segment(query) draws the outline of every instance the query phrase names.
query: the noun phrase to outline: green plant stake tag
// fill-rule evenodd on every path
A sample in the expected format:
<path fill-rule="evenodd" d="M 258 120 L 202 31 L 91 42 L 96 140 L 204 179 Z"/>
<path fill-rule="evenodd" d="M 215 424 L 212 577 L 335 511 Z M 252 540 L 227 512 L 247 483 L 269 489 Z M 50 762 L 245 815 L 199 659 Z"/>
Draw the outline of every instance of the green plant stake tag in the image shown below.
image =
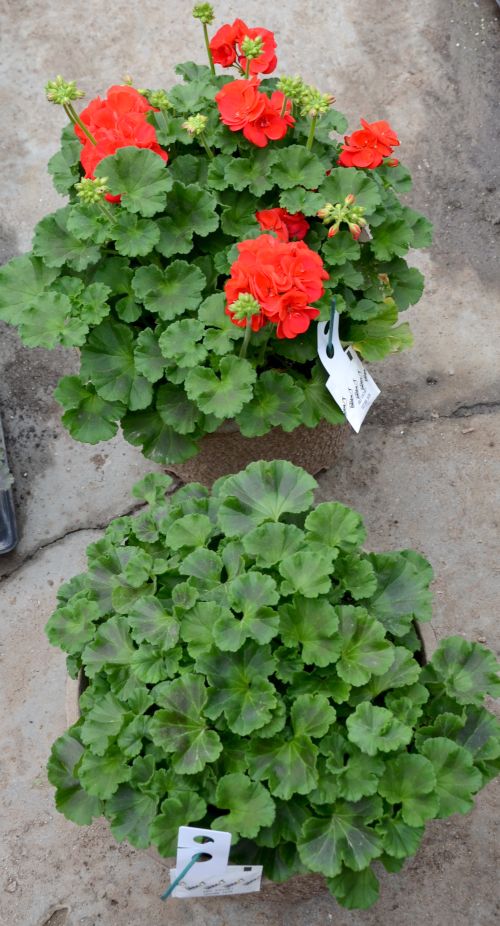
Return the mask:
<path fill-rule="evenodd" d="M 317 346 L 320 360 L 329 375 L 326 387 L 341 409 L 354 431 L 358 434 L 362 423 L 373 403 L 381 392 L 371 376 L 366 370 L 354 349 L 350 347 L 344 350 L 339 339 L 339 314 L 333 310 L 330 321 L 317 324 Z"/>
<path fill-rule="evenodd" d="M 201 852 L 205 856 L 211 856 L 195 863 L 186 871 L 170 895 L 177 898 L 201 897 L 227 895 L 255 892 L 260 890 L 262 873 L 262 866 L 244 866 L 228 864 L 232 833 L 182 825 L 179 829 L 176 867 L 170 871 L 171 884 L 175 882 L 195 855 Z"/>

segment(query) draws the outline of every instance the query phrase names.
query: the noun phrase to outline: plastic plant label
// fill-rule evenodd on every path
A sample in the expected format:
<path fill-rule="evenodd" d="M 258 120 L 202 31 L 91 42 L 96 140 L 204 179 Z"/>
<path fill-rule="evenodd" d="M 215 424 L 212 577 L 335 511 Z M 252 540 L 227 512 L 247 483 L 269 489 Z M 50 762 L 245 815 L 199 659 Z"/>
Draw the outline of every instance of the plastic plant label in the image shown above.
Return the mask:
<path fill-rule="evenodd" d="M 331 358 L 327 352 L 329 338 L 328 334 L 329 322 L 317 324 L 317 337 L 318 355 L 329 376 L 326 383 L 326 387 L 343 412 L 354 431 L 358 433 L 365 417 L 380 391 L 370 374 L 366 370 L 355 351 L 350 347 L 344 351 L 340 341 L 338 332 L 339 324 L 339 314 L 334 313 L 333 330 L 331 341 L 333 352 Z"/>
<path fill-rule="evenodd" d="M 228 865 L 231 842 L 231 834 L 227 832 L 183 826 L 179 828 L 176 868 L 170 871 L 171 884 L 175 880 L 194 856 L 201 852 L 205 855 L 210 855 L 210 859 L 197 861 L 184 876 L 172 893 L 173 898 L 204 897 L 247 893 L 259 891 L 261 886 L 262 866 Z"/>

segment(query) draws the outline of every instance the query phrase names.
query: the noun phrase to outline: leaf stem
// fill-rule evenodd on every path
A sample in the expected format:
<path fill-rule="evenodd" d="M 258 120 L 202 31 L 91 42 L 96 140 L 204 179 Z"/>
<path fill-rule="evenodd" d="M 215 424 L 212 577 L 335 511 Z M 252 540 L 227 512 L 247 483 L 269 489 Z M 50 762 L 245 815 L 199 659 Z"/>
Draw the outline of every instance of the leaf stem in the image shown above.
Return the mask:
<path fill-rule="evenodd" d="M 208 33 L 207 24 L 202 22 L 206 48 L 209 60 L 210 70 L 213 77 L 216 73 L 212 55 L 210 48 L 209 38 Z"/>
<path fill-rule="evenodd" d="M 306 150 L 311 150 L 313 144 L 315 132 L 316 125 L 318 117 L 316 113 L 313 117 L 312 115 L 310 130 L 306 145 Z"/>
<path fill-rule="evenodd" d="M 71 104 L 66 104 L 68 105 L 64 105 L 64 109 L 70 120 L 73 124 L 78 125 L 93 145 L 96 146 L 97 144 L 96 140 L 82 121 L 76 112 Z"/>
<path fill-rule="evenodd" d="M 250 342 L 252 331 L 251 323 L 251 319 L 247 318 L 244 337 L 241 347 L 239 357 L 241 359 L 246 357 L 248 347 Z"/>

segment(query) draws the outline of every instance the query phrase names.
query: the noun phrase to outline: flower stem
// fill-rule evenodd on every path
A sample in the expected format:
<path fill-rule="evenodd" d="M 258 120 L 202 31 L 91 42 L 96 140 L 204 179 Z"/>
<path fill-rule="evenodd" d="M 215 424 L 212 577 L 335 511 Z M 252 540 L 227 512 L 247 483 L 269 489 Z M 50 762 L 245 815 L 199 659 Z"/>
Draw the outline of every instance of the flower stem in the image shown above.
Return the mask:
<path fill-rule="evenodd" d="M 316 113 L 313 117 L 312 115 L 310 131 L 306 145 L 306 150 L 311 150 L 313 144 L 315 132 L 316 125 L 318 117 Z"/>
<path fill-rule="evenodd" d="M 105 204 L 101 202 L 101 203 L 97 204 L 99 205 L 100 210 L 104 216 L 114 223 L 115 222 L 115 218 L 111 211 Z"/>
<path fill-rule="evenodd" d="M 200 133 L 198 137 L 206 152 L 210 159 L 214 159 L 214 153 L 208 144 L 205 137 L 204 133 Z"/>
<path fill-rule="evenodd" d="M 93 145 L 96 147 L 97 143 L 95 139 L 89 131 L 76 112 L 71 104 L 66 104 L 68 105 L 64 105 L 64 109 L 70 120 L 73 124 L 78 125 Z"/>
<path fill-rule="evenodd" d="M 202 23 L 203 27 L 204 37 L 209 61 L 210 69 L 212 76 L 215 76 L 215 69 L 212 54 L 210 48 L 208 32 L 207 25 L 206 23 Z"/>
<path fill-rule="evenodd" d="M 249 79 L 250 75 L 250 66 L 251 62 L 250 59 L 247 59 L 247 60 L 244 77 L 245 79 Z"/>
<path fill-rule="evenodd" d="M 286 112 L 288 100 L 286 96 L 284 94 L 283 96 L 283 101 L 281 109 L 280 116 L 282 118 L 284 117 Z"/>
<path fill-rule="evenodd" d="M 247 351 L 250 341 L 252 332 L 251 321 L 248 317 L 247 320 L 244 337 L 241 347 L 239 355 L 240 359 L 246 357 Z"/>

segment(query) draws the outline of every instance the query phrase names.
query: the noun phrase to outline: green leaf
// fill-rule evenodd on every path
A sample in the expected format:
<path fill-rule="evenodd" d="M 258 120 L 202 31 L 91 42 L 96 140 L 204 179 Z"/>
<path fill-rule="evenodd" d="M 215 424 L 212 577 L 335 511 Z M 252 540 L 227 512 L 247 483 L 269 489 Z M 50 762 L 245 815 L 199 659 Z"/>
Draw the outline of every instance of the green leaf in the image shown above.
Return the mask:
<path fill-rule="evenodd" d="M 275 182 L 272 169 L 279 159 L 279 151 L 265 149 L 267 150 L 258 150 L 249 158 L 229 158 L 226 167 L 226 185 L 238 191 L 248 188 L 252 194 L 259 197 L 273 186 Z"/>
<path fill-rule="evenodd" d="M 220 584 L 220 577 L 223 564 L 221 557 L 212 550 L 201 549 L 188 554 L 182 561 L 179 566 L 179 574 L 193 577 L 195 586 L 203 591 L 211 590 Z"/>
<path fill-rule="evenodd" d="M 240 411 L 245 403 L 252 398 L 252 387 L 257 377 L 254 369 L 248 361 L 234 356 L 224 356 L 220 362 L 220 373 L 219 377 L 212 369 L 204 368 L 195 368 L 189 371 L 185 381 L 185 386 L 188 397 L 198 404 L 199 408 L 206 414 L 213 414 L 220 419 L 232 417 Z"/>
<path fill-rule="evenodd" d="M 97 205 L 92 206 L 79 203 L 71 206 L 68 214 L 67 227 L 69 232 L 79 239 L 87 241 L 89 240 L 96 244 L 103 244 L 111 238 L 111 231 L 112 225 L 111 220 L 104 216 Z"/>
<path fill-rule="evenodd" d="M 313 738 L 322 738 L 336 719 L 335 709 L 330 705 L 327 697 L 322 694 L 301 694 L 294 701 L 290 713 L 293 728 L 295 735 L 305 734 Z"/>
<path fill-rule="evenodd" d="M 300 649 L 303 662 L 324 667 L 336 661 L 339 655 L 341 642 L 336 634 L 338 626 L 338 618 L 334 608 L 324 599 L 317 600 L 296 596 L 291 604 L 283 604 L 279 609 L 281 638 L 286 646 Z"/>
<path fill-rule="evenodd" d="M 413 827 L 406 824 L 399 814 L 394 817 L 386 817 L 377 825 L 376 830 L 382 839 L 383 851 L 395 858 L 402 859 L 412 856 L 418 851 L 424 834 L 424 826 Z"/>
<path fill-rule="evenodd" d="M 259 207 L 259 200 L 247 191 L 237 192 L 231 190 L 225 192 L 220 196 L 223 208 L 221 223 L 222 230 L 225 234 L 240 240 L 247 238 L 254 237 L 261 231 L 254 214 Z"/>
<path fill-rule="evenodd" d="M 383 263 L 378 266 L 378 273 L 387 273 L 392 289 L 392 296 L 396 303 L 400 311 L 407 309 L 409 306 L 417 303 L 421 297 L 424 286 L 424 278 L 422 273 L 418 269 L 408 266 L 403 258 L 395 258 L 389 263 Z"/>
<path fill-rule="evenodd" d="M 302 390 L 294 382 L 293 378 L 285 373 L 269 370 L 260 375 L 255 386 L 252 400 L 246 405 L 237 419 L 241 432 L 245 437 L 253 437 L 260 436 L 268 432 L 271 427 L 279 426 L 286 432 L 292 431 L 302 423 L 301 408 L 304 399 Z"/>
<path fill-rule="evenodd" d="M 123 211 L 119 213 L 112 229 L 112 236 L 119 254 L 131 257 L 141 257 L 150 253 L 158 243 L 160 238 L 160 230 L 158 224 Z"/>
<path fill-rule="evenodd" d="M 113 747 L 102 756 L 95 756 L 90 751 L 85 752 L 78 766 L 78 776 L 87 793 L 103 800 L 109 799 L 115 792 L 120 784 L 129 780 L 133 769 L 125 760 L 121 749 L 117 747 Z"/>
<path fill-rule="evenodd" d="M 413 658 L 411 653 L 405 646 L 393 646 L 392 651 L 393 659 L 390 666 L 387 671 L 382 674 L 377 674 L 370 679 L 369 686 L 370 696 L 375 697 L 384 691 L 412 686 L 419 680 L 421 672 L 421 667 L 417 661 Z"/>
<path fill-rule="evenodd" d="M 244 549 L 247 554 L 255 559 L 256 565 L 260 567 L 272 567 L 288 556 L 298 551 L 304 544 L 304 532 L 294 525 L 277 522 L 264 524 L 252 530 L 242 538 Z"/>
<path fill-rule="evenodd" d="M 371 815 L 365 811 L 373 807 L 371 798 L 356 804 L 341 801 L 336 804 L 332 814 L 322 819 L 311 817 L 304 823 L 298 847 L 300 857 L 309 870 L 322 873 L 331 879 L 339 874 L 344 863 L 353 871 L 361 871 L 375 858 L 381 854 L 381 842 L 376 833 L 366 825 Z"/>
<path fill-rule="evenodd" d="M 409 192 L 412 188 L 412 183 L 411 176 L 407 168 L 400 164 L 392 167 L 387 164 L 381 164 L 376 170 L 377 175 L 382 177 L 397 193 L 404 193 Z"/>
<path fill-rule="evenodd" d="M 433 238 L 433 225 L 425 216 L 407 207 L 403 207 L 403 218 L 411 230 L 411 246 L 415 248 L 423 248 L 428 247 L 432 244 Z"/>
<path fill-rule="evenodd" d="M 335 564 L 335 579 L 340 582 L 342 590 L 349 593 L 354 600 L 358 601 L 369 597 L 375 592 L 377 585 L 374 569 L 368 560 L 362 556 L 351 554 L 345 554 L 338 559 Z"/>
<path fill-rule="evenodd" d="M 207 810 L 207 806 L 204 800 L 193 791 L 180 790 L 168 797 L 161 805 L 161 813 L 154 820 L 150 828 L 150 835 L 151 841 L 156 847 L 160 855 L 167 857 L 176 855 L 179 826 L 189 825 L 203 819 Z"/>
<path fill-rule="evenodd" d="M 390 220 L 390 219 L 377 226 L 372 229 L 373 237 L 370 246 L 377 259 L 382 260 L 389 260 L 394 256 L 402 257 L 407 253 L 412 242 L 413 236 L 411 229 L 403 219 Z"/>
<path fill-rule="evenodd" d="M 189 115 L 200 111 L 206 108 L 208 102 L 213 100 L 214 94 L 214 87 L 209 81 L 209 76 L 206 72 L 202 72 L 199 77 L 190 77 L 186 83 L 176 83 L 169 91 L 169 98 L 176 111 Z"/>
<path fill-rule="evenodd" d="M 257 781 L 267 780 L 272 794 L 288 801 L 295 794 L 307 794 L 316 787 L 318 780 L 316 765 L 318 750 L 306 734 L 296 734 L 293 738 L 286 740 L 277 737 L 270 739 L 254 739 L 249 743 L 248 758 L 250 776 Z"/>
<path fill-rule="evenodd" d="M 349 231 L 342 229 L 333 237 L 327 239 L 323 245 L 322 252 L 325 262 L 335 268 L 344 264 L 348 261 L 356 261 L 360 256 L 360 244 L 353 239 Z"/>
<path fill-rule="evenodd" d="M 75 136 L 73 132 L 73 127 L 71 126 L 70 130 L 73 137 L 70 139 L 62 133 L 62 143 L 61 150 L 57 151 L 49 160 L 48 165 L 48 171 L 52 178 L 53 184 L 57 192 L 63 195 L 67 195 L 80 177 L 79 160 L 81 149 L 81 143 Z"/>
<path fill-rule="evenodd" d="M 308 598 L 317 598 L 320 594 L 325 594 L 331 589 L 331 578 L 333 571 L 332 563 L 334 551 L 325 547 L 323 554 L 306 550 L 302 552 L 293 553 L 282 560 L 278 567 L 280 574 L 285 581 L 281 583 L 280 591 L 282 595 L 291 595 L 298 592 Z"/>
<path fill-rule="evenodd" d="M 46 292 L 51 283 L 55 280 L 59 273 L 57 269 L 50 268 L 40 259 L 27 254 L 20 257 L 15 258 L 0 269 L 0 319 L 10 324 L 18 324 L 22 319 L 24 312 Z"/>
<path fill-rule="evenodd" d="M 441 818 L 449 816 L 455 813 L 467 813 L 472 807 L 474 802 L 473 796 L 480 788 L 482 784 L 482 777 L 480 771 L 474 767 L 473 759 L 469 752 L 461 746 L 444 737 L 436 737 L 427 740 L 419 746 L 419 752 L 431 762 L 436 778 L 436 790 L 439 800 L 439 809 L 436 815 Z"/>
<path fill-rule="evenodd" d="M 191 154 L 177 156 L 168 166 L 168 171 L 173 180 L 179 181 L 184 185 L 196 184 L 203 187 L 206 186 L 209 169 L 209 165 L 206 160 Z M 210 186 L 214 185 L 209 183 Z"/>
<path fill-rule="evenodd" d="M 83 743 L 90 748 L 95 755 L 103 755 L 109 747 L 111 741 L 117 737 L 123 726 L 126 714 L 126 707 L 109 691 L 97 700 L 91 709 L 86 712 L 83 724 L 80 733 Z"/>
<path fill-rule="evenodd" d="M 379 881 L 370 866 L 360 871 L 353 871 L 344 865 L 341 873 L 331 879 L 327 880 L 329 890 L 335 897 L 340 905 L 350 910 L 359 909 L 367 909 L 377 902 L 379 895 Z"/>
<path fill-rule="evenodd" d="M 276 690 L 272 684 L 267 680 L 274 670 L 275 662 L 268 647 L 247 642 L 238 652 L 229 655 L 214 651 L 197 659 L 197 670 L 206 673 L 211 687 L 208 706 L 204 710 L 208 717 L 215 719 L 223 713 L 231 730 L 241 736 L 245 736 L 268 723 L 272 717 L 271 711 L 277 704 Z"/>
<path fill-rule="evenodd" d="M 291 215 L 300 212 L 307 216 L 316 216 L 317 212 L 324 204 L 324 197 L 319 193 L 304 189 L 304 187 L 297 186 L 293 188 L 281 191 L 279 202 L 280 206 L 286 209 Z"/>
<path fill-rule="evenodd" d="M 161 352 L 166 359 L 184 368 L 196 367 L 203 363 L 207 355 L 207 350 L 204 344 L 200 343 L 205 333 L 205 326 L 201 321 L 195 318 L 184 318 L 169 324 L 160 337 L 159 342 Z"/>
<path fill-rule="evenodd" d="M 428 820 L 435 817 L 438 811 L 439 799 L 435 792 L 436 786 L 436 778 L 432 763 L 423 756 L 411 754 L 403 754 L 387 761 L 385 771 L 379 783 L 378 792 L 391 804 L 401 804 L 401 814 L 403 821 L 412 827 L 420 827 Z"/>
<path fill-rule="evenodd" d="M 314 154 L 301 145 L 291 145 L 278 151 L 276 161 L 271 172 L 273 181 L 283 191 L 294 187 L 301 186 L 316 190 L 324 179 L 325 169 L 320 159 Z"/>
<path fill-rule="evenodd" d="M 378 316 L 383 308 L 382 304 L 369 299 L 360 299 L 360 300 L 350 305 L 346 308 L 346 314 L 352 319 L 356 321 L 368 321 L 373 318 Z M 359 285 L 363 285 L 363 279 L 361 278 Z M 344 280 L 345 285 L 349 285 L 349 283 Z"/>
<path fill-rule="evenodd" d="M 38 347 L 53 348 L 58 343 L 68 347 L 82 345 L 88 332 L 88 326 L 84 321 L 72 316 L 73 307 L 68 297 L 58 292 L 51 291 L 37 298 L 30 307 L 25 310 L 20 321 L 19 332 L 24 344 L 29 347 Z"/>
<path fill-rule="evenodd" d="M 167 383 L 160 387 L 157 394 L 156 407 L 161 419 L 179 435 L 188 434 L 196 430 L 202 416 L 196 404 L 189 400 L 183 387 Z"/>
<path fill-rule="evenodd" d="M 134 339 L 129 327 L 109 319 L 107 319 L 91 332 L 81 352 L 81 375 L 92 382 L 101 397 L 109 401 L 121 401 L 132 410 L 145 408 L 150 404 L 152 396 L 151 383 L 136 371 L 134 357 Z"/>
<path fill-rule="evenodd" d="M 118 402 L 110 402 L 97 395 L 92 385 L 84 385 L 77 376 L 61 377 L 53 396 L 66 410 L 62 417 L 63 424 L 67 427 L 72 437 L 83 442 L 94 444 L 111 438 L 117 433 L 117 426 L 116 421 L 125 413 L 125 406 Z"/>
<path fill-rule="evenodd" d="M 58 268 L 66 264 L 74 270 L 80 271 L 97 262 L 100 257 L 100 248 L 96 245 L 89 245 L 87 241 L 80 240 L 68 230 L 67 223 L 71 208 L 67 206 L 47 216 L 36 225 L 33 243 L 33 254 L 43 259 L 47 267 Z"/>
<path fill-rule="evenodd" d="M 487 694 L 494 697 L 500 694 L 499 666 L 492 652 L 479 644 L 466 641 L 458 636 L 452 636 L 442 641 L 433 655 L 431 661 L 423 671 L 421 681 L 433 690 L 442 691 L 460 704 L 480 706 Z"/>
<path fill-rule="evenodd" d="M 169 175 L 167 165 L 159 155 L 145 148 L 125 147 L 117 150 L 115 154 L 101 160 L 95 171 L 96 177 L 105 177 L 112 194 L 121 196 L 121 207 L 132 213 L 139 213 L 147 218 L 164 209 L 166 198 L 166 191 L 172 188 L 172 180 Z"/>
<path fill-rule="evenodd" d="M 176 520 L 169 528 L 166 534 L 166 543 L 171 549 L 176 550 L 183 548 L 196 548 L 205 546 L 207 540 L 210 536 L 213 530 L 212 524 L 208 516 L 201 514 L 190 514 Z"/>
<path fill-rule="evenodd" d="M 245 616 L 255 614 L 263 607 L 275 605 L 279 599 L 275 580 L 270 576 L 257 571 L 252 571 L 234 578 L 229 585 L 228 592 L 228 600 L 233 610 L 241 613 Z"/>
<path fill-rule="evenodd" d="M 212 158 L 208 167 L 207 182 L 209 187 L 218 191 L 222 191 L 231 185 L 227 175 L 227 171 L 233 160 L 232 156 L 224 154 L 220 154 Z"/>
<path fill-rule="evenodd" d="M 117 738 L 117 744 L 124 755 L 132 758 L 138 755 L 142 751 L 144 743 L 144 737 L 148 734 L 149 728 L 149 716 L 138 715 L 122 728 Z"/>
<path fill-rule="evenodd" d="M 163 420 L 162 414 L 153 409 L 145 411 L 128 413 L 122 420 L 122 426 L 125 439 L 135 446 L 141 446 L 144 455 L 155 462 L 163 464 L 170 464 L 183 462 L 196 454 L 198 446 L 192 438 L 181 434 Z"/>
<path fill-rule="evenodd" d="M 356 206 L 362 206 L 366 215 L 371 215 L 381 202 L 381 194 L 378 184 L 364 172 L 355 168 L 336 167 L 332 169 L 329 176 L 324 180 L 318 192 L 322 194 L 324 202 L 343 203 L 345 198 L 349 194 L 354 194 L 356 201 Z"/>
<path fill-rule="evenodd" d="M 377 792 L 378 782 L 384 770 L 384 763 L 380 758 L 369 756 L 359 750 L 353 750 L 344 768 L 337 777 L 339 795 L 347 800 L 356 801 L 364 797 L 373 795 Z M 336 772 L 335 766 L 327 761 L 327 766 Z"/>
<path fill-rule="evenodd" d="M 366 531 L 361 516 L 351 509 L 337 502 L 322 502 L 306 518 L 305 527 L 309 534 L 309 540 L 334 548 L 349 551 L 356 549 L 362 544 L 366 536 Z"/>
<path fill-rule="evenodd" d="M 219 222 L 219 216 L 216 209 L 217 201 L 213 195 L 196 184 L 185 185 L 175 181 L 169 194 L 167 202 L 166 215 L 158 221 L 158 227 L 160 231 L 160 237 L 158 249 L 163 256 L 170 257 L 175 254 L 186 254 L 192 249 L 193 234 L 204 237 L 217 229 Z"/>
<path fill-rule="evenodd" d="M 72 654 L 80 654 L 84 646 L 93 638 L 95 631 L 95 623 L 99 618 L 99 609 L 95 602 L 89 600 L 85 597 L 73 596 L 66 606 L 58 607 L 51 616 L 46 626 L 45 631 L 49 640 L 54 646 L 58 646 L 66 652 Z"/>
<path fill-rule="evenodd" d="M 145 640 L 164 651 L 172 649 L 178 641 L 180 628 L 177 620 L 165 610 L 163 603 L 156 597 L 151 595 L 141 597 L 134 602 L 127 616 L 127 620 L 132 629 L 132 636 L 137 643 L 141 643 Z"/>
<path fill-rule="evenodd" d="M 313 477 L 287 461 L 277 461 L 267 462 L 261 461 L 249 464 L 243 471 L 224 480 L 215 492 L 223 500 L 218 512 L 218 522 L 227 536 L 241 536 L 266 521 L 279 521 L 283 514 L 306 511 L 311 505 L 313 500 L 313 491 L 318 486 Z"/>
<path fill-rule="evenodd" d="M 377 752 L 389 752 L 406 745 L 411 741 L 413 733 L 412 729 L 399 721 L 389 710 L 374 705 L 368 702 L 363 702 L 357 706 L 355 710 L 347 719 L 346 723 L 349 740 L 370 756 L 375 756 Z"/>
<path fill-rule="evenodd" d="M 428 586 L 433 576 L 428 564 L 420 565 L 410 560 L 402 553 L 389 553 L 387 554 L 371 554 L 367 556 L 375 570 L 377 581 L 377 589 L 370 599 L 370 612 L 383 624 L 387 631 L 396 635 L 403 635 L 408 631 L 413 620 L 424 622 L 430 620 L 432 615 L 432 596 Z"/>
<path fill-rule="evenodd" d="M 216 801 L 217 807 L 228 809 L 229 813 L 215 819 L 212 824 L 212 828 L 230 832 L 236 838 L 243 837 L 254 838 L 263 827 L 272 825 L 275 815 L 275 804 L 266 788 L 258 782 L 252 781 L 243 773 L 232 773 L 223 777 L 218 783 L 216 791 Z"/>
<path fill-rule="evenodd" d="M 338 607 L 337 612 L 339 617 L 340 655 L 336 666 L 336 670 L 341 678 L 353 685 L 358 686 L 367 683 L 372 675 L 382 675 L 390 668 L 394 660 L 395 649 L 391 643 L 385 639 L 385 630 L 381 623 L 370 616 L 365 609 L 347 605 Z"/>
<path fill-rule="evenodd" d="M 214 639 L 214 628 L 217 620 L 223 617 L 231 617 L 231 613 L 214 602 L 199 602 L 182 615 L 180 636 L 188 645 L 187 649 L 191 657 L 195 658 L 203 652 L 207 652 L 213 647 Z"/>
<path fill-rule="evenodd" d="M 500 754 L 500 721 L 488 711 L 483 708 L 468 707 L 466 711 L 465 723 L 453 738 L 473 755 L 476 761 L 489 758 L 497 758 Z"/>
<path fill-rule="evenodd" d="M 221 355 L 234 351 L 235 347 L 234 342 L 242 337 L 243 332 L 230 321 L 224 310 L 226 300 L 223 293 L 214 293 L 203 301 L 198 312 L 198 318 L 207 326 L 205 330 L 204 343 L 208 351 Z"/>
<path fill-rule="evenodd" d="M 104 666 L 123 665 L 128 665 L 134 651 L 134 647 L 127 624 L 121 616 L 115 615 L 99 626 L 93 641 L 85 647 L 82 656 L 88 677 L 93 678 Z"/>
<path fill-rule="evenodd" d="M 158 339 L 151 328 L 146 328 L 139 333 L 134 345 L 134 364 L 136 371 L 151 383 L 154 383 L 163 378 L 165 367 L 165 360 L 160 350 Z"/>
<path fill-rule="evenodd" d="M 87 825 L 91 823 L 94 817 L 99 817 L 102 812 L 102 804 L 98 798 L 89 794 L 82 788 L 79 779 L 75 777 L 74 770 L 84 752 L 84 748 L 79 740 L 77 731 L 72 728 L 57 739 L 53 745 L 47 767 L 49 781 L 56 789 L 55 801 L 57 809 L 68 819 L 79 825 Z"/>
<path fill-rule="evenodd" d="M 267 643 L 276 636 L 279 630 L 279 618 L 275 611 L 267 607 L 263 607 L 255 612 L 251 611 L 241 618 L 234 617 L 231 612 L 227 612 L 217 619 L 213 628 L 213 635 L 214 641 L 220 650 L 234 652 L 239 649 L 248 638 L 252 639 L 261 644 Z"/>
<path fill-rule="evenodd" d="M 180 774 L 193 774 L 202 770 L 206 764 L 217 759 L 223 749 L 219 736 L 215 731 L 208 729 L 203 713 L 207 700 L 207 691 L 202 677 L 186 672 L 184 675 L 169 683 L 158 700 L 163 709 L 155 712 L 150 727 L 150 736 L 155 743 L 169 753 L 174 753 L 172 760 L 172 768 Z"/>
<path fill-rule="evenodd" d="M 178 672 L 180 654 L 178 650 L 172 650 L 166 654 L 160 649 L 148 644 L 144 643 L 134 653 L 131 659 L 130 666 L 133 673 L 141 681 L 147 684 L 154 684 L 171 677 Z"/>
<path fill-rule="evenodd" d="M 149 473 L 142 479 L 133 485 L 132 491 L 132 495 L 137 498 L 146 502 L 152 506 L 165 500 L 165 494 L 172 485 L 173 481 L 172 477 L 163 473 Z"/>
<path fill-rule="evenodd" d="M 189 265 L 186 261 L 177 260 L 170 263 L 164 272 L 153 266 L 143 267 L 136 271 L 133 281 L 133 287 L 136 295 L 144 304 L 147 310 L 157 314 L 163 321 L 170 321 L 176 316 L 185 312 L 194 311 L 198 308 L 201 300 L 201 294 L 205 286 L 205 277 L 198 267 Z"/>
<path fill-rule="evenodd" d="M 320 363 L 316 363 L 311 370 L 310 379 L 300 382 L 303 389 L 304 400 L 301 410 L 301 416 L 305 425 L 311 428 L 316 427 L 323 419 L 333 425 L 345 422 L 345 418 L 341 410 L 326 388 L 327 375 Z"/>
<path fill-rule="evenodd" d="M 150 845 L 149 829 L 156 815 L 157 799 L 146 793 L 140 792 L 125 784 L 120 786 L 118 790 L 106 804 L 105 814 L 111 823 L 111 832 L 118 843 L 126 839 L 135 847 L 143 849 Z"/>

